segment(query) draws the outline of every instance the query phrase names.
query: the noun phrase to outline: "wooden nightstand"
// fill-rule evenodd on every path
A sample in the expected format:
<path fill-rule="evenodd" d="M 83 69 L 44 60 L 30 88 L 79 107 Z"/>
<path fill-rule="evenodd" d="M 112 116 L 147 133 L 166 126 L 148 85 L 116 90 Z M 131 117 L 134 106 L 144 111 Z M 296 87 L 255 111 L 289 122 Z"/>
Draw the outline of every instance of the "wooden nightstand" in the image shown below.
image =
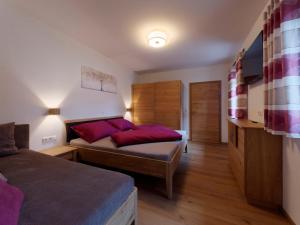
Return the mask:
<path fill-rule="evenodd" d="M 58 146 L 60 147 L 56 147 L 52 148 L 42 151 L 42 153 L 52 156 L 62 158 L 67 160 L 76 161 L 77 161 L 77 149 L 76 147 L 66 146 Z"/>

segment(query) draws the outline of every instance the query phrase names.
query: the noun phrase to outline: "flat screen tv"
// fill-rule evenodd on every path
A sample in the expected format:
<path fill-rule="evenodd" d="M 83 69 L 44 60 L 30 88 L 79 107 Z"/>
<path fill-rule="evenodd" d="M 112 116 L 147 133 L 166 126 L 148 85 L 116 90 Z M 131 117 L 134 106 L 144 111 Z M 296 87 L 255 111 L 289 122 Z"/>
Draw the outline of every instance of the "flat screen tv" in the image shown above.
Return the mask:
<path fill-rule="evenodd" d="M 248 84 L 252 84 L 262 79 L 263 79 L 263 32 L 261 32 L 247 51 L 246 51 L 242 61 L 244 81 Z"/>

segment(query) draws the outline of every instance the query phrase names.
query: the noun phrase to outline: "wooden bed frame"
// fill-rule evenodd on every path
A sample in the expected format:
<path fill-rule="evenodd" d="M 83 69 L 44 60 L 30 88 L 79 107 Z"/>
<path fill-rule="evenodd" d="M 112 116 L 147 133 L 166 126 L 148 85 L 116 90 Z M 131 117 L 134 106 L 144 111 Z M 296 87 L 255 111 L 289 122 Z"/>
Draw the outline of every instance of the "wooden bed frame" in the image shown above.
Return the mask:
<path fill-rule="evenodd" d="M 115 168 L 138 173 L 152 176 L 160 178 L 165 179 L 166 185 L 166 196 L 171 200 L 173 196 L 173 176 L 177 168 L 181 158 L 182 150 L 185 144 L 183 140 L 182 145 L 179 145 L 170 161 L 166 161 L 155 159 L 138 156 L 124 154 L 116 152 L 112 152 L 111 150 L 103 148 L 97 148 L 97 150 L 91 148 L 81 147 L 76 146 L 78 149 L 78 160 L 104 166 Z M 118 116 L 114 117 L 96 118 L 91 119 L 77 120 L 73 120 L 65 121 L 67 132 L 67 142 L 79 137 L 73 132 L 71 128 L 72 126 L 87 122 L 91 122 L 111 119 L 114 118 L 120 118 L 123 116 Z"/>

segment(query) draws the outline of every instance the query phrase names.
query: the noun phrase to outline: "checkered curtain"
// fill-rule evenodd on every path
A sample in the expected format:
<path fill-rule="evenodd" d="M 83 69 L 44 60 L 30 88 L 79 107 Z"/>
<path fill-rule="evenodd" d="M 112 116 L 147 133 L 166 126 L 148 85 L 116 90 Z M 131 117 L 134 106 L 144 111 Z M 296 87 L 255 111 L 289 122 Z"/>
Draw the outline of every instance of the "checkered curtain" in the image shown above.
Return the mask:
<path fill-rule="evenodd" d="M 285 135 L 294 138 L 300 138 L 300 0 L 272 0 L 264 17 L 265 21 L 264 30 L 264 69 L 265 91 L 265 126 L 266 130 L 274 134 Z"/>
<path fill-rule="evenodd" d="M 229 101 L 228 103 L 229 107 L 228 110 L 228 114 L 230 118 L 241 119 L 246 119 L 247 117 L 247 107 L 248 103 L 247 98 L 248 90 L 247 86 L 244 82 L 242 74 L 242 64 L 241 62 L 244 52 L 241 52 L 237 60 L 232 68 L 228 77 L 229 86 L 228 90 L 228 97 Z"/>

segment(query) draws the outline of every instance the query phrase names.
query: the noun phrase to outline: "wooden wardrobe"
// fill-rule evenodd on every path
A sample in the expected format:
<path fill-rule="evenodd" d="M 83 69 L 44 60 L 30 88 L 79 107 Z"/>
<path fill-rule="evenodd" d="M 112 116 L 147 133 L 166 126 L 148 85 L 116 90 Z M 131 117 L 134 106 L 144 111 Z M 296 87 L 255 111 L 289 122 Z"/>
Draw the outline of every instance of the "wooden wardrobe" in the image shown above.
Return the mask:
<path fill-rule="evenodd" d="M 133 122 L 138 125 L 149 124 L 159 124 L 164 125 L 170 128 L 178 130 L 181 129 L 182 117 L 182 81 L 166 81 L 162 82 L 139 84 L 134 84 L 132 87 L 132 94 Z"/>

